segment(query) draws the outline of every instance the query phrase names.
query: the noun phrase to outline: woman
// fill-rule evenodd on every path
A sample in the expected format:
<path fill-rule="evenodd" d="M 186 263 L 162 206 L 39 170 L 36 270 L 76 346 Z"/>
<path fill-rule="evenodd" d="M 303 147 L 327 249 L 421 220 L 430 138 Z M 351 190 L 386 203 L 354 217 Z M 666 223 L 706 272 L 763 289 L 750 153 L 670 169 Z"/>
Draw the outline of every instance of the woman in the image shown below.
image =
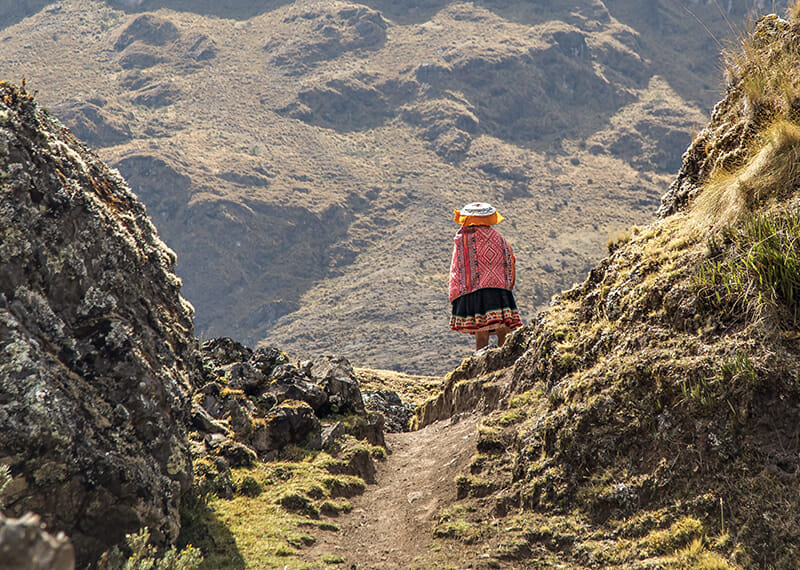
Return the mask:
<path fill-rule="evenodd" d="M 503 346 L 508 332 L 522 325 L 512 291 L 515 283 L 515 258 L 510 244 L 496 231 L 491 227 L 504 219 L 490 204 L 477 202 L 469 204 L 454 212 L 454 220 L 462 226 L 456 233 L 450 272 L 449 297 L 452 304 L 451 329 L 475 335 L 477 353 L 488 346 L 490 334 L 496 334 L 499 346 Z"/>

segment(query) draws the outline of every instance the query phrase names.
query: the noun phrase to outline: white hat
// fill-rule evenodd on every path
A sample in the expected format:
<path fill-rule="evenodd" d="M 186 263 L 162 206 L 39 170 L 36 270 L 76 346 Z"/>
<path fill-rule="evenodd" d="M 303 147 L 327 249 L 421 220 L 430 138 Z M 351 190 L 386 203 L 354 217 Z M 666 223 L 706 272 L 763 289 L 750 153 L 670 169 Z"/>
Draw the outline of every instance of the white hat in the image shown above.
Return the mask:
<path fill-rule="evenodd" d="M 458 212 L 463 216 L 473 216 L 480 217 L 489 216 L 495 213 L 496 209 L 488 203 L 475 202 L 466 205 Z"/>

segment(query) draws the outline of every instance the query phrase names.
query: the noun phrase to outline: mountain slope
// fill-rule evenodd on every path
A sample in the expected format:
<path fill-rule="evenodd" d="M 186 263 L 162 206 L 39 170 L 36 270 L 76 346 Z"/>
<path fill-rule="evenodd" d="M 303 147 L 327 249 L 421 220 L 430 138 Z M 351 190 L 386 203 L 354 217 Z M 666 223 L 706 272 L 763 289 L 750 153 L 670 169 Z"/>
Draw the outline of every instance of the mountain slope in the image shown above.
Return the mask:
<path fill-rule="evenodd" d="M 300 354 L 336 352 L 363 364 L 437 374 L 456 366 L 469 340 L 447 329 L 446 278 L 454 208 L 478 198 L 489 200 L 509 215 L 504 231 L 519 254 L 518 300 L 527 319 L 556 292 L 579 280 L 602 254 L 607 237 L 626 225 L 647 222 L 696 125 L 703 124 L 712 96 L 691 86 L 714 85 L 716 48 L 708 49 L 709 34 L 675 2 L 650 3 L 577 1 L 563 5 L 516 2 L 300 2 L 228 3 L 225 11 L 209 2 L 75 0 L 45 9 L 6 28 L 0 74 L 12 78 L 26 76 L 46 104 L 127 178 L 178 258 L 187 297 L 197 308 L 197 328 L 203 336 L 229 335 L 252 343 L 262 340 Z M 715 6 L 697 5 L 696 15 L 720 38 L 728 27 Z M 742 8 L 734 7 L 728 18 L 743 18 Z"/>
<path fill-rule="evenodd" d="M 800 407 L 800 390 L 796 274 L 800 177 L 796 173 L 800 134 L 794 105 L 800 98 L 796 74 L 780 73 L 797 67 L 798 6 L 790 23 L 774 16 L 763 18 L 739 51 L 729 53 L 728 94 L 716 107 L 709 125 L 698 134 L 662 207 L 663 219 L 631 234 L 591 272 L 585 282 L 560 295 L 536 323 L 513 336 L 506 347 L 467 361 L 450 375 L 444 392 L 417 414 L 420 426 L 475 405 L 496 408 L 478 427 L 477 451 L 468 472 L 456 480 L 461 500 L 442 516 L 437 530 L 460 542 L 467 562 L 489 552 L 491 564 L 563 564 L 569 567 L 679 568 L 692 567 L 796 567 L 799 561 L 796 477 L 800 468 L 796 418 Z"/>

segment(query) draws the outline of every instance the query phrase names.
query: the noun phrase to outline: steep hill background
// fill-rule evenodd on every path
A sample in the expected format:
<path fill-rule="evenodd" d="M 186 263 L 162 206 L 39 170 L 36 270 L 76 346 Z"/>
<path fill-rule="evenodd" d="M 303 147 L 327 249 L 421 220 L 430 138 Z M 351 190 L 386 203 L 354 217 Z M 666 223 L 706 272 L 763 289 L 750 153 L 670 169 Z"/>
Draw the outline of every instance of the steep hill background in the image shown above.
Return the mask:
<path fill-rule="evenodd" d="M 493 202 L 509 219 L 502 228 L 518 253 L 518 299 L 526 319 L 556 292 L 583 278 L 615 230 L 649 220 L 692 135 L 718 97 L 718 45 L 750 11 L 782 10 L 786 2 L 647 2 L 582 0 L 565 3 L 486 1 L 249 2 L 127 1 L 72 0 L 49 5 L 33 1 L 0 3 L 3 54 L 0 76 L 27 80 L 53 112 L 125 176 L 177 257 L 186 297 L 197 307 L 197 331 L 204 336 L 228 335 L 253 343 L 263 340 L 297 354 L 335 352 L 367 365 L 436 374 L 452 367 L 468 349 L 469 340 L 447 329 L 446 284 L 454 208 L 477 198 Z"/>

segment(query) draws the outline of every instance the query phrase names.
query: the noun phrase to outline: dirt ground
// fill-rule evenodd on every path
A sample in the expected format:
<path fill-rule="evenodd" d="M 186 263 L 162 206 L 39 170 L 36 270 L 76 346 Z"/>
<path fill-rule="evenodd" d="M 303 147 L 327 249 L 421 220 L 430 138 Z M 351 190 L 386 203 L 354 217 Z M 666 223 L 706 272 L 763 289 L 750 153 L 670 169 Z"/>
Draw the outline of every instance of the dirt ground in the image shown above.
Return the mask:
<path fill-rule="evenodd" d="M 350 570 L 430 568 L 454 564 L 453 553 L 447 552 L 447 545 L 431 549 L 433 537 L 432 531 L 441 508 L 456 499 L 455 477 L 465 469 L 475 451 L 477 415 L 468 415 L 434 423 L 419 431 L 386 435 L 387 445 L 391 453 L 378 467 L 377 483 L 369 486 L 363 495 L 351 499 L 352 511 L 333 520 L 341 529 L 336 533 L 320 533 L 314 546 L 305 551 L 308 557 L 317 560 L 325 554 L 340 556 L 345 562 L 336 566 Z"/>

